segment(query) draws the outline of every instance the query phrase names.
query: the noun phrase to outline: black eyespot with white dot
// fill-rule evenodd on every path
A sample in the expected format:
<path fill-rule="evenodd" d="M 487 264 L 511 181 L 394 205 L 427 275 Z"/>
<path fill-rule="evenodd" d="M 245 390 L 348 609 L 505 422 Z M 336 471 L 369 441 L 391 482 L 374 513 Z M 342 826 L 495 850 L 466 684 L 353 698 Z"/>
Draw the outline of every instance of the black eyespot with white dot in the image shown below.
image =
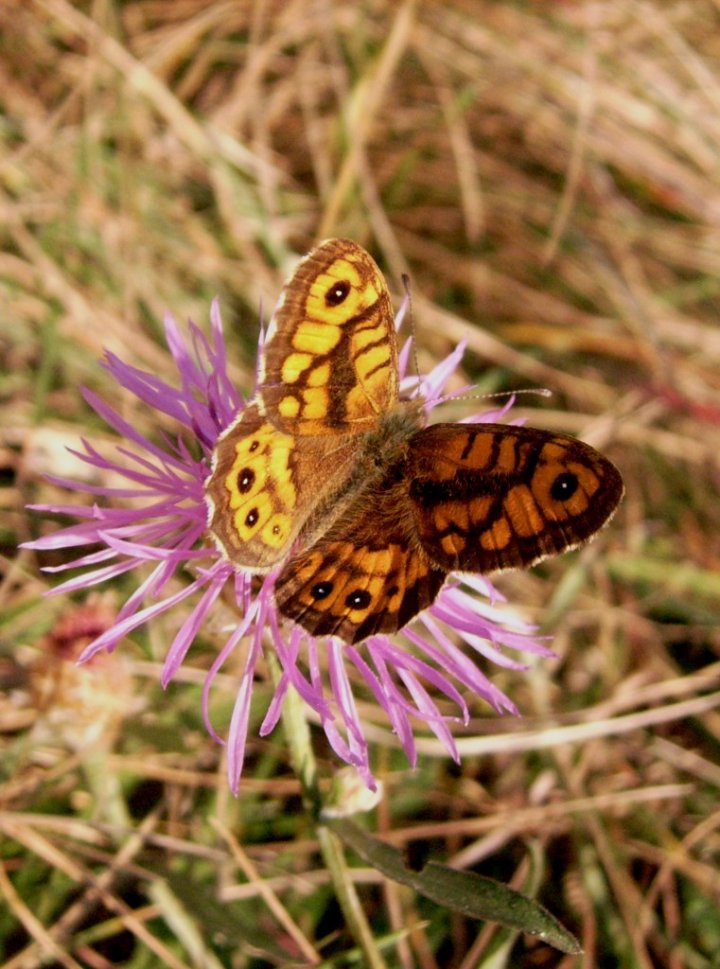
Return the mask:
<path fill-rule="evenodd" d="M 259 513 L 257 508 L 252 508 L 248 513 L 245 519 L 245 525 L 248 527 L 253 527 L 257 522 L 259 518 Z"/>
<path fill-rule="evenodd" d="M 368 607 L 372 600 L 371 594 L 366 590 L 354 590 L 347 595 L 345 599 L 345 605 L 350 609 L 364 609 Z"/>
<path fill-rule="evenodd" d="M 237 480 L 237 486 L 240 493 L 245 494 L 250 491 L 256 479 L 255 472 L 249 468 L 244 468 L 238 473 Z"/>
<path fill-rule="evenodd" d="M 318 582 L 311 589 L 311 596 L 317 601 L 325 600 L 331 593 L 333 589 L 333 582 Z"/>
<path fill-rule="evenodd" d="M 257 450 L 260 445 L 260 442 L 256 439 L 251 442 L 248 449 L 251 453 Z"/>
<path fill-rule="evenodd" d="M 555 501 L 562 502 L 568 501 L 576 492 L 579 486 L 578 478 L 573 472 L 563 472 L 556 477 L 550 489 L 551 496 Z"/>
<path fill-rule="evenodd" d="M 345 301 L 351 290 L 351 283 L 347 280 L 341 280 L 336 282 L 326 291 L 325 298 L 325 302 L 328 307 L 337 307 Z"/>

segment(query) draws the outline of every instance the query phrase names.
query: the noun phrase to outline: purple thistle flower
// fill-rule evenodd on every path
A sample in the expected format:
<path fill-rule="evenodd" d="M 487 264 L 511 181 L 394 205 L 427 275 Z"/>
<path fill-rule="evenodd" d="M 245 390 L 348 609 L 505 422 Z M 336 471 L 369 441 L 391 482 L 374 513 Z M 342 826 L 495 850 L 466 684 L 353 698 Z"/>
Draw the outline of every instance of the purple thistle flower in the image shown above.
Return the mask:
<path fill-rule="evenodd" d="M 507 649 L 552 656 L 520 619 L 501 615 L 494 604 L 502 597 L 484 576 L 465 576 L 447 582 L 434 603 L 393 638 L 377 634 L 352 647 L 333 637 L 314 637 L 298 626 L 285 627 L 272 597 L 274 575 L 264 576 L 260 585 L 222 559 L 208 533 L 204 489 L 215 441 L 245 404 L 229 380 L 218 301 L 212 303 L 210 340 L 191 322 L 188 341 L 170 315 L 164 320 L 167 342 L 179 376 L 178 388 L 107 353 L 102 365 L 117 382 L 151 408 L 174 419 L 182 430 L 176 439 L 164 434 L 160 446 L 145 437 L 95 394 L 84 390 L 86 401 L 128 444 L 117 446 L 118 459 L 100 454 L 87 440 L 75 455 L 88 464 L 126 482 L 124 486 L 101 486 L 54 477 L 49 479 L 57 485 L 109 503 L 30 505 L 38 511 L 71 515 L 77 522 L 24 546 L 38 550 L 99 547 L 47 572 L 83 570 L 51 591 L 56 594 L 92 587 L 149 562 L 151 571 L 119 611 L 114 623 L 83 650 L 81 663 L 102 650 L 113 650 L 121 639 L 149 620 L 192 599 L 194 603 L 168 651 L 162 674 L 163 687 L 172 680 L 220 593 L 231 588 L 241 618 L 210 667 L 204 684 L 202 704 L 205 724 L 213 739 L 227 744 L 230 789 L 238 791 L 244 757 L 255 668 L 264 648 L 273 647 L 283 671 L 259 731 L 262 737 L 270 733 L 278 721 L 290 685 L 316 714 L 337 757 L 354 766 L 368 787 L 375 787 L 349 669 L 353 669 L 385 712 L 412 766 L 416 761 L 412 718 L 423 720 L 455 760 L 459 759 L 450 726 L 453 721 L 468 722 L 467 691 L 482 698 L 497 710 L 518 714 L 514 704 L 478 669 L 473 653 L 515 670 L 527 667 L 505 654 Z M 249 644 L 226 741 L 218 735 L 209 719 L 209 694 L 214 678 L 232 651 L 245 638 Z M 419 394 L 431 411 L 465 349 L 461 345 L 424 378 L 404 378 L 402 390 Z M 170 580 L 181 568 L 189 572 L 192 580 L 176 592 L 162 596 Z M 432 692 L 452 702 L 458 710 L 454 718 L 441 713 Z M 470 419 L 485 422 L 495 421 L 507 412 L 508 406 Z M 400 357 L 401 373 L 406 372 L 408 344 Z M 113 508 L 112 499 L 133 500 Z"/>

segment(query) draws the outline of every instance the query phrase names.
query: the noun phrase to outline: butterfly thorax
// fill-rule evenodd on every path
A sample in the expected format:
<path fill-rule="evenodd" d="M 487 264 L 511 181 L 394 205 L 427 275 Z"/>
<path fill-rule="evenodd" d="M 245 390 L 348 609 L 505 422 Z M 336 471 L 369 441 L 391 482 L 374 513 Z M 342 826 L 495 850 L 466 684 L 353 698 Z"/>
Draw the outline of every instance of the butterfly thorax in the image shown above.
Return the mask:
<path fill-rule="evenodd" d="M 366 432 L 340 436 L 331 443 L 326 436 L 306 439 L 308 456 L 320 463 L 315 479 L 315 507 L 298 533 L 296 547 L 306 548 L 342 525 L 346 517 L 355 517 L 357 507 L 365 508 L 365 519 L 382 534 L 384 527 L 397 517 L 394 505 L 381 498 L 390 490 L 400 491 L 408 487 L 404 470 L 409 441 L 427 422 L 420 399 L 409 401 L 398 401 L 392 409 L 380 416 L 376 427 Z"/>

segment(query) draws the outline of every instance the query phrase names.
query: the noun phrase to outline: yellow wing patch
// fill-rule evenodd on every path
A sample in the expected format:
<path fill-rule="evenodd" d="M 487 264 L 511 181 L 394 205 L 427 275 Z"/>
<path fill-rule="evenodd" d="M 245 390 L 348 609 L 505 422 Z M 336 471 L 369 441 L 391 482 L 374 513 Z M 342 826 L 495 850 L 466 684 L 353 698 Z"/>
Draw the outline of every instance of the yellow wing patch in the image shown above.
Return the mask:
<path fill-rule="evenodd" d="M 259 396 L 268 419 L 282 431 L 297 437 L 361 433 L 377 427 L 383 415 L 396 406 L 398 395 L 397 343 L 392 306 L 384 278 L 367 252 L 349 240 L 336 239 L 325 242 L 302 260 L 285 288 L 269 327 L 260 373 Z"/>
<path fill-rule="evenodd" d="M 293 471 L 296 442 L 291 436 L 279 433 L 274 426 L 261 419 L 256 405 L 251 405 L 221 438 L 216 449 L 213 474 L 206 485 L 210 512 L 210 527 L 218 545 L 225 556 L 245 568 L 252 570 L 268 569 L 286 554 L 293 536 L 295 512 L 298 500 Z"/>

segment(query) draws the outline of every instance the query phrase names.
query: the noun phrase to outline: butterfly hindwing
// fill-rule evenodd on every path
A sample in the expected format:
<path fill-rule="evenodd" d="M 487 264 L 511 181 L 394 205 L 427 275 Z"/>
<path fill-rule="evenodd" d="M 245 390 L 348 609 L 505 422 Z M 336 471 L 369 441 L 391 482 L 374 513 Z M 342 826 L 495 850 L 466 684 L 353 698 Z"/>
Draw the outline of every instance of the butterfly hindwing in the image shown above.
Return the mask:
<path fill-rule="evenodd" d="M 293 558 L 281 573 L 275 587 L 276 599 L 281 611 L 315 635 L 334 634 L 351 643 L 357 642 L 374 633 L 393 633 L 433 602 L 445 579 L 446 571 L 436 568 L 404 528 L 402 511 L 388 494 L 381 491 L 369 504 L 361 501 L 312 547 Z M 395 522 L 384 531 L 371 526 L 373 522 Z"/>

